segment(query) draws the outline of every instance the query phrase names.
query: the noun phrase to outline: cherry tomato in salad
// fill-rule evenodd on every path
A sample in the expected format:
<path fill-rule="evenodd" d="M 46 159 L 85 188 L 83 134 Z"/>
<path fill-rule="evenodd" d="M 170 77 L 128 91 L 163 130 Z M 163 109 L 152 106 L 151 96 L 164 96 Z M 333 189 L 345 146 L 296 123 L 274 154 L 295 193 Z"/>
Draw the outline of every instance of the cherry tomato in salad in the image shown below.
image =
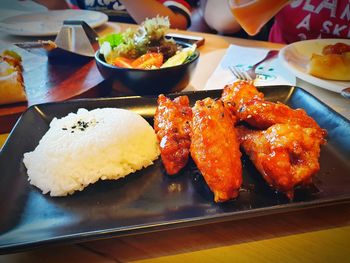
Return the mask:
<path fill-rule="evenodd" d="M 147 53 L 134 60 L 131 64 L 132 67 L 135 68 L 142 69 L 146 69 L 159 68 L 163 63 L 163 54 L 159 53 L 151 52 L 152 53 Z"/>
<path fill-rule="evenodd" d="M 118 67 L 127 68 L 133 68 L 132 65 L 133 60 L 132 62 L 132 60 L 125 57 L 123 57 L 119 56 L 121 57 L 116 57 L 113 61 L 113 65 Z"/>

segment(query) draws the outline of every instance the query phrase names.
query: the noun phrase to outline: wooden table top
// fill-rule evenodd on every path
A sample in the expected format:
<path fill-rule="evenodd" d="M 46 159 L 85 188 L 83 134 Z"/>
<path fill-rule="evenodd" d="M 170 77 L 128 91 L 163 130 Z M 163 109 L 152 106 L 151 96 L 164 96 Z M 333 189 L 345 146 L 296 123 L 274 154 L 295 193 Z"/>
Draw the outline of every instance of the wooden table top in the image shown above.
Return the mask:
<path fill-rule="evenodd" d="M 349 244 L 350 240 L 350 203 L 336 205 L 252 218 L 158 232 L 128 236 L 76 244 L 50 247 L 37 249 L 25 252 L 0 256 L 0 262 L 145 262 L 277 262 L 350 262 Z M 194 76 L 187 90 L 203 86 L 223 56 L 223 51 L 231 44 L 269 48 L 280 48 L 280 45 L 270 43 L 224 37 L 216 35 L 188 32 L 180 32 L 186 34 L 203 35 L 207 42 L 200 48 L 201 58 Z M 337 94 L 317 87 L 298 79 L 296 84 L 304 88 L 350 120 L 350 112 L 349 101 Z M 108 23 L 97 30 L 100 35 L 112 32 L 117 28 L 125 29 L 126 25 L 112 23 Z M 5 42 L 18 41 L 16 37 L 6 36 Z M 1 135 L 0 142 L 2 144 L 7 135 Z"/>

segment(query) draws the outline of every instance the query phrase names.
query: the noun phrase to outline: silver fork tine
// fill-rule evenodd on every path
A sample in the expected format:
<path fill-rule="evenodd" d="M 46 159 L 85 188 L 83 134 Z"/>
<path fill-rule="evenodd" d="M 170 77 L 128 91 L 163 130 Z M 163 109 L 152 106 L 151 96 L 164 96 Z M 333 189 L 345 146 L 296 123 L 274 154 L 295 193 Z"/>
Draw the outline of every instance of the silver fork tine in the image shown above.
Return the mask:
<path fill-rule="evenodd" d="M 229 66 L 230 71 L 231 71 L 236 78 L 242 80 L 247 80 L 245 75 L 244 75 L 240 69 L 234 66 Z"/>
<path fill-rule="evenodd" d="M 238 79 L 240 78 L 238 75 L 234 66 L 228 66 L 229 69 L 234 76 Z"/>
<path fill-rule="evenodd" d="M 241 69 L 237 67 L 235 67 L 235 69 L 239 77 L 239 79 L 244 80 L 245 80 L 245 77 Z"/>
<path fill-rule="evenodd" d="M 244 80 L 246 80 L 245 76 L 240 68 L 236 67 L 235 68 L 235 69 L 239 77 L 239 79 Z"/>
<path fill-rule="evenodd" d="M 230 66 L 228 67 L 229 69 L 237 79 L 251 81 L 255 80 L 257 76 L 256 75 L 255 69 L 261 64 L 274 58 L 278 55 L 279 51 L 277 50 L 270 50 L 264 58 L 252 66 L 250 69 L 246 70 L 242 70 L 241 67 Z"/>
<path fill-rule="evenodd" d="M 250 80 L 248 81 L 254 80 L 252 78 L 247 71 L 242 71 L 242 73 L 245 77 L 245 80 Z"/>

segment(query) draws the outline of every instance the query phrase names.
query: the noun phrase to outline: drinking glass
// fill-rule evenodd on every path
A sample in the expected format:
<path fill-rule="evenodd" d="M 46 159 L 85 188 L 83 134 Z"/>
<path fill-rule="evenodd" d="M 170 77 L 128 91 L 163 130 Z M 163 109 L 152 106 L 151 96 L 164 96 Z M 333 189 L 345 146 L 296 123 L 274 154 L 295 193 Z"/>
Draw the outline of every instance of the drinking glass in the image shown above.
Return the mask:
<path fill-rule="evenodd" d="M 252 36 L 257 34 L 264 25 L 285 5 L 290 1 L 286 0 L 228 0 L 229 5 L 232 13 L 237 21 L 241 26 L 248 34 Z"/>

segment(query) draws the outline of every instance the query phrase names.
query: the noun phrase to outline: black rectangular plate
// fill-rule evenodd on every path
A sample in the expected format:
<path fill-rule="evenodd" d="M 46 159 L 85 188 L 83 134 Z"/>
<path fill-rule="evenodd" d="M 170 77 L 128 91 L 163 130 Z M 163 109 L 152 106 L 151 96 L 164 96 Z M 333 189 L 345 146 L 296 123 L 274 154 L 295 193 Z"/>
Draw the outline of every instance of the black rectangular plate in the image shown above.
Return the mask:
<path fill-rule="evenodd" d="M 284 195 L 277 193 L 267 185 L 246 156 L 242 156 L 243 168 L 243 185 L 239 197 L 235 200 L 220 204 L 213 203 L 213 197 L 192 161 L 181 174 L 171 177 L 164 174 L 161 161 L 157 160 L 154 165 L 116 181 L 102 181 L 88 187 L 83 191 L 68 197 L 54 198 L 43 194 L 36 188 L 28 183 L 26 171 L 22 161 L 23 153 L 34 150 L 39 141 L 48 129 L 50 121 L 55 117 L 62 117 L 82 107 L 89 109 L 104 107 L 116 107 L 128 109 L 139 113 L 152 123 L 156 105 L 156 97 L 135 97 L 92 99 L 43 104 L 30 107 L 22 116 L 11 133 L 0 154 L 0 253 L 10 253 L 50 244 L 78 242 L 121 235 L 182 227 L 295 210 L 350 201 L 350 122 L 341 116 L 301 88 L 284 86 L 262 88 L 267 100 L 284 102 L 294 108 L 304 108 L 320 125 L 328 131 L 328 143 L 322 147 L 320 159 L 321 169 L 315 178 L 313 186 L 305 189 L 297 189 L 294 202 L 288 201 Z M 197 100 L 207 97 L 219 98 L 222 90 L 187 92 L 192 104 Z"/>

